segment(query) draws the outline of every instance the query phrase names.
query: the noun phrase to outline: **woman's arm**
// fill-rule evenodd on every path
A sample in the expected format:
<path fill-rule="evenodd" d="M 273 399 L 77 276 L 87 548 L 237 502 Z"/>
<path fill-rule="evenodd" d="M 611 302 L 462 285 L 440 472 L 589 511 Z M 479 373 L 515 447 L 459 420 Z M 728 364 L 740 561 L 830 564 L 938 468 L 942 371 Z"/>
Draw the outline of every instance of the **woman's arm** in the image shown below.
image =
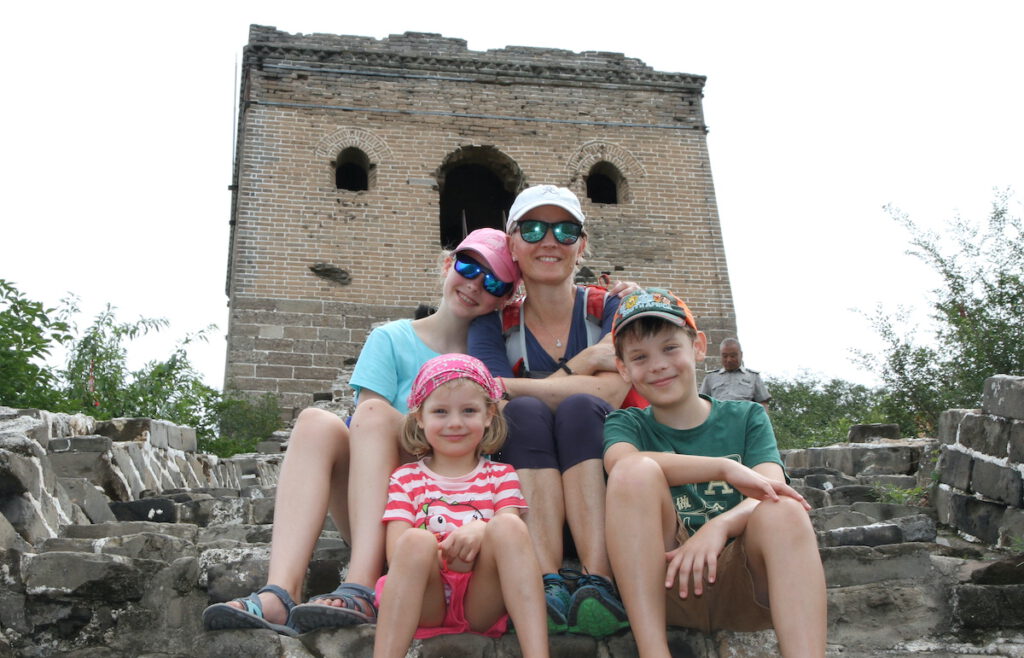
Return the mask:
<path fill-rule="evenodd" d="M 594 375 L 572 375 L 552 376 L 542 379 L 520 378 L 502 378 L 510 397 L 525 396 L 533 396 L 543 401 L 553 410 L 570 395 L 584 393 L 596 396 L 604 400 L 615 409 L 621 405 L 631 386 L 617 373 L 604 371 Z"/>

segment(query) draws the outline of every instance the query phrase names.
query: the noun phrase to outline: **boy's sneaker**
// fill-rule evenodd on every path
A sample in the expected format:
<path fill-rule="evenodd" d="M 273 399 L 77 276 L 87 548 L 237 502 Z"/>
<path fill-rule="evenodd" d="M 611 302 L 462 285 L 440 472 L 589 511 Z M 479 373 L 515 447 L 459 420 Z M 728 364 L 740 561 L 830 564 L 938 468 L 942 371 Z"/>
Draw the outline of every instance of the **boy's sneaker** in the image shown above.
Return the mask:
<path fill-rule="evenodd" d="M 543 578 L 547 610 L 548 634 L 557 634 L 567 632 L 567 617 L 572 596 L 566 581 L 560 574 L 544 574 Z"/>
<path fill-rule="evenodd" d="M 567 618 L 568 632 L 576 634 L 586 635 L 596 638 L 602 638 L 629 627 L 628 619 L 620 598 L 613 584 L 606 577 L 590 574 L 579 574 L 576 579 L 576 588 L 571 598 Z"/>

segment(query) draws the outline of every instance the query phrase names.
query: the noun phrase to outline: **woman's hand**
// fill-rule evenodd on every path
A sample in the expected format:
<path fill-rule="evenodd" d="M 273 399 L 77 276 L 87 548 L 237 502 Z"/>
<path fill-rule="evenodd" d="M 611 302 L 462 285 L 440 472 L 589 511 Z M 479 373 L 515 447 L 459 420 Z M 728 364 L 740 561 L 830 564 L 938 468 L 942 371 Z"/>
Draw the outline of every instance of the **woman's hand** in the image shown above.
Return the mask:
<path fill-rule="evenodd" d="M 641 286 L 638 283 L 630 281 L 618 281 L 609 288 L 609 293 L 617 296 L 621 298 L 631 293 L 641 290 Z"/>

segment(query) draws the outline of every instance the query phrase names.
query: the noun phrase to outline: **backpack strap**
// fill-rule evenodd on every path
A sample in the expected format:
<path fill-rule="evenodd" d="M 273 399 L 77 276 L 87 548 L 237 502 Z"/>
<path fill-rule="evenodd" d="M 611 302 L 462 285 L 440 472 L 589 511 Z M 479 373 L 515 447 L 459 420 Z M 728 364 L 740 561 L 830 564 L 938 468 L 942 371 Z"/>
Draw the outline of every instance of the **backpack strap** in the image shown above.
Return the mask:
<path fill-rule="evenodd" d="M 601 286 L 579 286 L 585 290 L 586 302 L 583 308 L 585 325 L 587 332 L 587 342 L 588 346 L 600 341 L 603 322 L 604 309 L 608 294 L 606 289 Z"/>
<path fill-rule="evenodd" d="M 529 371 L 529 367 L 525 339 L 525 315 L 522 311 L 522 299 L 509 303 L 502 311 L 502 332 L 505 342 L 507 358 L 512 367 L 514 377 L 520 377 Z"/>

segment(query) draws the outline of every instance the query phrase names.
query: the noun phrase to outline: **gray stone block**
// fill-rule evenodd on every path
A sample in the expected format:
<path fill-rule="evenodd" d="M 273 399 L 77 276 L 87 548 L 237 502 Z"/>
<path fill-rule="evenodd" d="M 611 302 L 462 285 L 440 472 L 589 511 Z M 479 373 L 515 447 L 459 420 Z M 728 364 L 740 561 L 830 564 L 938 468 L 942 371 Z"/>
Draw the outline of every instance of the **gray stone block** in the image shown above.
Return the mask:
<path fill-rule="evenodd" d="M 5 516 L 0 515 L 0 550 L 6 550 L 11 549 L 21 552 L 28 552 L 32 547 L 21 536 L 18 532 L 11 524 Z"/>
<path fill-rule="evenodd" d="M 965 492 L 969 491 L 972 470 L 974 459 L 970 454 L 954 449 L 944 444 L 937 466 L 937 470 L 939 474 L 939 482 L 949 485 L 954 488 Z"/>
<path fill-rule="evenodd" d="M 828 492 L 829 499 L 833 505 L 851 505 L 857 502 L 874 502 L 877 498 L 875 491 L 872 487 L 861 485 L 847 485 L 835 488 Z"/>
<path fill-rule="evenodd" d="M 66 452 L 70 451 L 83 452 L 105 452 L 110 450 L 112 441 L 109 437 L 98 435 L 83 436 L 54 439 L 50 440 L 49 451 L 53 453 Z"/>
<path fill-rule="evenodd" d="M 996 375 L 985 380 L 982 401 L 982 408 L 987 413 L 1013 419 L 1024 420 L 1024 376 Z"/>
<path fill-rule="evenodd" d="M 53 552 L 37 554 L 26 554 L 23 561 L 23 575 L 27 591 L 44 598 L 60 598 L 71 596 L 102 601 L 106 603 L 131 601 L 140 599 L 150 576 L 160 568 L 160 562 L 129 559 L 119 556 L 83 553 Z"/>
<path fill-rule="evenodd" d="M 972 496 L 951 490 L 948 508 L 948 524 L 953 527 L 989 544 L 994 544 L 998 541 L 999 529 L 1007 506 L 1001 504 L 977 499 Z"/>
<path fill-rule="evenodd" d="M 901 475 L 877 474 L 860 476 L 855 483 L 873 487 L 878 486 L 902 489 L 912 489 L 918 486 L 918 480 L 916 476 L 912 475 Z"/>
<path fill-rule="evenodd" d="M 819 546 L 824 547 L 851 546 L 877 546 L 887 544 L 895 544 L 903 542 L 903 533 L 897 525 L 889 523 L 877 523 L 872 525 L 838 528 L 822 532 L 819 536 Z"/>
<path fill-rule="evenodd" d="M 19 535 L 29 543 L 34 545 L 57 535 L 59 525 L 55 505 L 45 503 L 53 498 L 48 496 L 44 499 L 36 499 L 27 492 L 17 495 L 7 496 L 0 498 L 0 515 L 4 516 Z"/>
<path fill-rule="evenodd" d="M 1007 508 L 1001 521 L 998 534 L 999 538 L 999 546 L 1006 547 L 1014 547 L 1015 550 L 1024 552 L 1024 516 L 1024 510 L 1012 508 Z"/>
<path fill-rule="evenodd" d="M 1010 424 L 1006 419 L 998 416 L 979 414 L 966 414 L 960 426 L 960 444 L 964 446 L 993 457 L 1002 458 L 1008 455 L 1009 430 Z"/>
<path fill-rule="evenodd" d="M 897 440 L 901 438 L 900 427 L 896 424 L 890 424 L 874 423 L 872 424 L 856 424 L 851 426 L 848 433 L 847 441 L 851 443 L 859 443 L 868 441 L 872 439 L 888 439 Z"/>
<path fill-rule="evenodd" d="M 61 484 L 72 501 L 81 508 L 93 523 L 113 522 L 117 520 L 109 506 L 110 500 L 105 494 L 88 480 L 84 478 L 58 478 Z"/>
<path fill-rule="evenodd" d="M 917 514 L 919 515 L 900 517 L 892 520 L 891 523 L 895 524 L 900 530 L 902 534 L 902 540 L 905 542 L 934 542 L 937 535 L 936 521 L 926 514 Z"/>
<path fill-rule="evenodd" d="M 110 502 L 110 509 L 119 521 L 145 521 L 159 523 L 176 523 L 178 519 L 176 506 L 172 501 L 162 498 L 148 498 L 148 499 L 125 502 Z"/>
<path fill-rule="evenodd" d="M 806 466 L 811 467 L 820 466 L 835 469 L 849 475 L 893 474 L 910 474 L 916 471 L 923 447 L 905 442 L 895 443 L 842 444 L 805 450 Z"/>
<path fill-rule="evenodd" d="M 180 426 L 180 430 L 181 450 L 191 453 L 197 452 L 198 444 L 196 430 L 193 428 L 185 426 Z"/>
<path fill-rule="evenodd" d="M 153 533 L 171 535 L 185 540 L 191 543 L 195 543 L 198 532 L 196 525 L 179 523 L 171 524 L 153 522 L 138 521 L 134 522 L 122 522 L 98 524 L 85 526 L 70 526 L 63 531 L 66 537 L 95 539 L 128 535 L 148 532 Z"/>
<path fill-rule="evenodd" d="M 1024 608 L 1024 585 L 984 585 L 967 584 L 954 587 L 954 607 L 956 618 L 965 628 L 974 629 L 997 628 L 1024 628 L 1024 617 L 1021 613 Z"/>
<path fill-rule="evenodd" d="M 828 491 L 837 487 L 858 484 L 858 478 L 838 472 L 834 474 L 828 473 L 809 473 L 805 475 L 803 479 L 805 485 L 811 487 Z"/>
<path fill-rule="evenodd" d="M 971 480 L 971 490 L 993 500 L 1007 504 L 1018 508 L 1022 507 L 1022 477 L 1019 471 L 994 463 L 979 459 L 974 462 Z"/>
<path fill-rule="evenodd" d="M 854 511 L 849 506 L 843 505 L 841 506 L 832 506 L 819 509 L 811 509 L 810 516 L 815 531 L 823 531 L 854 526 L 869 525 L 876 520 L 865 515 Z"/>
<path fill-rule="evenodd" d="M 1012 420 L 1009 433 L 1009 461 L 1016 464 L 1024 464 L 1024 421 L 1018 420 Z"/>
<path fill-rule="evenodd" d="M 857 502 L 852 505 L 852 510 L 870 517 L 875 521 L 887 521 L 903 517 L 914 516 L 922 514 L 933 515 L 934 513 L 930 508 L 926 508 L 913 505 L 906 505 L 890 503 L 868 502 Z"/>
<path fill-rule="evenodd" d="M 9 451 L 0 449 L 0 496 L 17 495 L 28 491 L 38 497 L 42 483 L 41 477 L 40 460 L 34 457 L 28 457 Z"/>
<path fill-rule="evenodd" d="M 10 419 L 0 420 L 0 436 L 24 436 L 38 443 L 45 450 L 50 439 L 49 425 L 40 418 L 26 415 L 17 415 Z"/>
<path fill-rule="evenodd" d="M 938 426 L 937 437 L 940 443 L 950 445 L 957 443 L 960 425 L 965 415 L 970 414 L 979 414 L 981 410 L 973 409 L 951 409 L 940 413 Z"/>
<path fill-rule="evenodd" d="M 149 440 L 151 420 L 147 418 L 116 418 L 111 420 L 97 421 L 95 430 L 97 434 L 108 437 L 115 441 L 136 441 L 143 442 Z"/>

